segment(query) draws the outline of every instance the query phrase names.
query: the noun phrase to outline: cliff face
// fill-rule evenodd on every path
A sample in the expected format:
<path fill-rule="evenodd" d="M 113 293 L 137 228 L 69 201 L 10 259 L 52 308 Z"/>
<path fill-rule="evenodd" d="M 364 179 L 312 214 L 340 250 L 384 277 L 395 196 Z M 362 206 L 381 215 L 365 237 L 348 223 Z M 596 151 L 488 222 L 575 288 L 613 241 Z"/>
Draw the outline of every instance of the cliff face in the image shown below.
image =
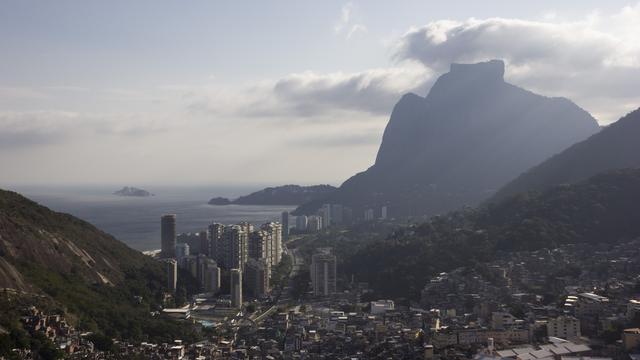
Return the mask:
<path fill-rule="evenodd" d="M 302 206 L 298 212 L 313 212 L 321 202 L 341 203 L 353 207 L 357 214 L 367 208 L 377 208 L 386 205 L 393 216 L 417 215 L 430 215 L 477 203 L 489 197 L 493 192 L 530 167 L 597 132 L 600 128 L 594 118 L 567 99 L 543 97 L 504 82 L 504 65 L 503 61 L 492 61 L 475 64 L 452 64 L 450 72 L 443 75 L 436 81 L 426 98 L 411 94 L 404 95 L 394 108 L 384 133 L 375 164 L 367 170 L 350 178 L 333 194 L 321 200 Z"/>
<path fill-rule="evenodd" d="M 611 170 L 630 168 L 640 168 L 640 108 L 630 113 L 616 122 L 586 140 L 576 144 L 527 171 L 501 189 L 491 200 L 498 200 L 517 193 L 533 190 L 541 190 L 556 185 L 574 183 L 588 178 L 596 174 Z"/>

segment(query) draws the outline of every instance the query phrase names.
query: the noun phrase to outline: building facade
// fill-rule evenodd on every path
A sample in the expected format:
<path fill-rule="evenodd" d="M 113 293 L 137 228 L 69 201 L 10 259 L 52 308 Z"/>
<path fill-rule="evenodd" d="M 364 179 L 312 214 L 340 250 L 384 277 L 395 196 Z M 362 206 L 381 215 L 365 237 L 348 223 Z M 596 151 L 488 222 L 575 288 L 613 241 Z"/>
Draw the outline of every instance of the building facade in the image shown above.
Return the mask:
<path fill-rule="evenodd" d="M 168 214 L 161 217 L 161 249 L 160 258 L 175 258 L 176 236 L 176 215 L 172 214 Z"/>
<path fill-rule="evenodd" d="M 580 320 L 574 317 L 570 316 L 560 316 L 553 319 L 549 319 L 547 323 L 547 332 L 548 336 L 552 337 L 556 337 L 569 340 L 576 339 L 580 338 L 581 334 Z"/>
<path fill-rule="evenodd" d="M 296 229 L 297 231 L 302 232 L 307 231 L 308 224 L 308 220 L 307 216 L 304 215 L 300 215 L 296 217 Z"/>
<path fill-rule="evenodd" d="M 310 269 L 313 289 L 314 296 L 328 296 L 335 293 L 336 291 L 337 264 L 335 255 L 328 252 L 322 252 L 313 255 L 312 258 L 311 271 Z"/>
<path fill-rule="evenodd" d="M 245 267 L 244 279 L 247 290 L 254 298 L 260 298 L 266 296 L 270 291 L 269 276 L 270 278 L 270 271 L 268 263 L 263 259 L 259 259 L 261 260 L 250 258 Z"/>
<path fill-rule="evenodd" d="M 174 259 L 166 259 L 165 262 L 168 283 L 167 284 L 168 289 L 172 292 L 175 292 L 177 288 L 177 261 Z"/>
<path fill-rule="evenodd" d="M 242 271 L 239 269 L 231 269 L 230 274 L 231 278 L 230 281 L 231 303 L 232 307 L 238 308 L 242 307 L 243 302 L 242 283 Z"/>
<path fill-rule="evenodd" d="M 282 212 L 281 220 L 282 228 L 282 237 L 284 241 L 288 241 L 289 237 L 289 218 L 290 216 L 288 211 L 283 211 L 285 212 Z"/>

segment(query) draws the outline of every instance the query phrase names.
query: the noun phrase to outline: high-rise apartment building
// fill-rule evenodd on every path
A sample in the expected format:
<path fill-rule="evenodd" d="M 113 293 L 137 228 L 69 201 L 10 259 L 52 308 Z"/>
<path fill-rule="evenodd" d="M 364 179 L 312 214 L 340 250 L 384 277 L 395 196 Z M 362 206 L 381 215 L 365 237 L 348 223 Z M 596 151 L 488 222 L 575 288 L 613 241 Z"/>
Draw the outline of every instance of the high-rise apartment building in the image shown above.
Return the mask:
<path fill-rule="evenodd" d="M 242 230 L 246 232 L 247 234 L 253 231 L 254 231 L 254 225 L 248 222 L 242 222 L 238 224 L 236 225 L 239 226 L 240 226 Z"/>
<path fill-rule="evenodd" d="M 289 237 L 289 211 L 284 211 L 286 212 L 282 212 L 281 222 L 282 226 L 282 237 L 284 241 L 288 241 Z"/>
<path fill-rule="evenodd" d="M 160 258 L 175 258 L 176 236 L 176 215 L 172 214 L 168 214 L 161 217 L 161 249 Z"/>
<path fill-rule="evenodd" d="M 339 204 L 332 204 L 331 207 L 331 217 L 330 219 L 331 225 L 338 225 L 343 224 L 343 212 L 344 208 L 343 205 Z"/>
<path fill-rule="evenodd" d="M 224 263 L 223 262 L 223 257 L 224 245 L 222 241 L 225 228 L 225 226 L 218 223 L 214 223 L 209 226 L 208 237 L 208 254 L 205 254 L 215 260 L 220 264 Z"/>
<path fill-rule="evenodd" d="M 366 209 L 364 213 L 364 220 L 367 221 L 373 221 L 374 219 L 374 210 L 372 209 Z"/>
<path fill-rule="evenodd" d="M 332 219 L 331 208 L 332 210 L 331 204 L 324 204 L 320 210 L 320 214 L 322 218 L 323 227 L 327 228 L 331 226 L 332 224 Z"/>
<path fill-rule="evenodd" d="M 268 294 L 270 290 L 269 280 L 270 272 L 269 266 L 265 259 L 256 260 L 258 259 L 249 258 L 245 267 L 244 279 L 248 292 L 255 298 L 261 298 Z"/>
<path fill-rule="evenodd" d="M 210 252 L 211 242 L 210 237 L 208 233 L 208 230 L 203 230 L 198 233 L 199 243 L 199 254 L 205 255 L 210 257 Z"/>
<path fill-rule="evenodd" d="M 248 256 L 248 233 L 244 230 L 250 228 L 242 225 L 234 225 L 232 226 L 226 227 L 222 237 L 223 249 L 222 259 L 223 261 L 223 267 L 229 269 L 238 269 L 243 270 Z"/>
<path fill-rule="evenodd" d="M 319 296 L 328 296 L 336 292 L 337 263 L 335 255 L 331 254 L 329 249 L 319 249 L 319 253 L 314 254 L 312 257 L 312 262 L 310 271 L 314 295 Z"/>
<path fill-rule="evenodd" d="M 308 220 L 307 216 L 304 215 L 300 215 L 296 217 L 296 230 L 302 232 L 307 231 L 308 224 Z"/>
<path fill-rule="evenodd" d="M 216 262 L 209 258 L 205 258 L 199 263 L 200 269 L 200 286 L 203 291 L 208 292 L 218 292 L 220 288 L 220 281 L 221 271 Z"/>
<path fill-rule="evenodd" d="M 307 226 L 307 230 L 310 232 L 317 232 L 321 230 L 322 230 L 323 226 L 322 217 L 317 215 L 313 215 L 308 217 Z"/>
<path fill-rule="evenodd" d="M 168 283 L 167 286 L 170 291 L 175 292 L 177 288 L 177 261 L 174 259 L 165 259 L 165 264 L 167 276 Z"/>
<path fill-rule="evenodd" d="M 262 225 L 261 230 L 266 231 L 271 238 L 271 253 L 270 255 L 271 259 L 270 263 L 273 266 L 277 265 L 281 260 L 282 256 L 282 225 L 276 222 L 270 222 Z"/>
<path fill-rule="evenodd" d="M 239 269 L 231 269 L 230 274 L 231 278 L 230 285 L 231 299 L 231 303 L 232 307 L 239 308 L 241 307 L 243 302 L 242 293 L 242 271 Z"/>
<path fill-rule="evenodd" d="M 175 255 L 176 259 L 181 259 L 190 255 L 190 246 L 186 243 L 178 243 L 176 244 Z"/>
<path fill-rule="evenodd" d="M 259 230 L 257 231 L 253 231 L 249 236 L 249 247 L 248 253 L 249 257 L 258 260 L 263 259 L 267 259 L 271 264 L 272 242 L 272 238 L 268 232 L 263 230 Z"/>

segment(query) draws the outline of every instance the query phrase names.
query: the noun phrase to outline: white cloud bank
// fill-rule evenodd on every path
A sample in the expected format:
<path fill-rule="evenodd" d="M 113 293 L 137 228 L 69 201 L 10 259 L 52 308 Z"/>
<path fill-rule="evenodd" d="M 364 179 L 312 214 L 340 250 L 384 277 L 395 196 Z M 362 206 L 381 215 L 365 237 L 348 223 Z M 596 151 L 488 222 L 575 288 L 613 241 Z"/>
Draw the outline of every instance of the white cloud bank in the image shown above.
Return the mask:
<path fill-rule="evenodd" d="M 367 118 L 373 115 L 388 115 L 392 107 L 401 95 L 409 91 L 425 92 L 428 84 L 433 78 L 430 70 L 418 64 L 408 62 L 401 67 L 374 69 L 356 73 L 338 73 L 321 74 L 310 72 L 290 74 L 280 79 L 246 87 L 230 93 L 218 88 L 203 88 L 194 92 L 195 100 L 188 106 L 193 110 L 204 111 L 219 115 L 253 118 L 281 118 L 304 120 L 330 115 L 335 121 L 353 121 L 353 118 L 340 119 L 335 117 L 345 112 L 360 113 L 360 118 Z"/>
<path fill-rule="evenodd" d="M 440 72 L 445 71 L 451 62 L 475 62 L 494 58 L 506 60 L 507 66 L 507 80 L 542 94 L 568 97 L 594 114 L 601 121 L 607 123 L 615 120 L 626 112 L 640 106 L 640 89 L 637 85 L 640 81 L 640 5 L 622 9 L 619 13 L 607 16 L 595 13 L 582 20 L 559 22 L 496 18 L 459 21 L 444 20 L 432 22 L 424 26 L 412 29 L 402 36 L 396 47 L 395 58 L 403 60 L 418 60 L 425 66 Z"/>
<path fill-rule="evenodd" d="M 339 115 L 340 111 L 360 113 L 360 118 L 388 115 L 393 105 L 404 92 L 416 92 L 424 96 L 437 75 L 446 72 L 452 62 L 470 63 L 492 59 L 503 59 L 507 64 L 506 75 L 507 81 L 545 95 L 567 97 L 594 114 L 603 123 L 612 122 L 627 112 L 640 106 L 640 35 L 640 4 L 611 15 L 593 13 L 581 20 L 562 21 L 556 16 L 548 16 L 538 21 L 505 18 L 469 19 L 464 21 L 440 20 L 409 30 L 392 44 L 392 58 L 398 63 L 393 67 L 367 70 L 355 73 L 317 73 L 312 71 L 286 75 L 281 78 L 252 85 L 231 93 L 222 89 L 201 89 L 191 106 L 195 109 L 206 110 L 213 113 L 249 117 L 306 119 L 328 114 Z M 341 19 L 335 30 L 342 33 L 352 21 L 353 4 L 348 3 L 343 7 Z"/>
<path fill-rule="evenodd" d="M 89 163 L 93 152 L 124 159 L 131 164 L 127 169 L 138 169 L 138 164 L 149 165 L 133 175 L 122 170 L 121 164 L 105 162 L 104 179 L 118 175 L 143 180 L 151 174 L 158 179 L 174 179 L 180 175 L 167 173 L 162 163 L 150 165 L 158 159 L 171 159 L 177 173 L 194 173 L 194 169 L 209 169 L 212 159 L 227 170 L 222 173 L 201 172 L 196 175 L 216 181 L 233 181 L 239 177 L 252 178 L 256 173 L 261 175 L 260 181 L 339 181 L 370 164 L 392 107 L 402 94 L 412 91 L 424 96 L 438 74 L 446 72 L 451 62 L 474 62 L 497 58 L 507 62 L 507 81 L 545 95 L 567 97 L 589 111 L 603 123 L 611 122 L 640 105 L 640 6 L 625 8 L 615 14 L 606 15 L 594 13 L 580 20 L 563 20 L 558 16 L 549 16 L 537 21 L 501 18 L 435 21 L 409 30 L 392 44 L 393 66 L 348 73 L 344 72 L 322 73 L 310 71 L 285 75 L 280 78 L 260 81 L 233 89 L 216 85 L 198 86 L 183 85 L 151 90 L 133 98 L 126 88 L 116 93 L 143 107 L 118 113 L 101 113 L 78 109 L 35 111 L 16 111 L 12 105 L 43 101 L 53 92 L 70 91 L 63 89 L 0 87 L 0 162 L 14 168 L 18 162 L 46 166 L 55 164 L 35 153 L 37 146 L 57 144 L 66 157 L 85 157 L 81 164 Z M 362 22 L 354 20 L 353 4 L 346 4 L 334 32 L 346 39 L 361 31 Z M 27 149 L 33 157 L 19 161 L 13 153 Z M 162 99 L 162 109 L 146 112 L 144 106 L 157 106 L 156 98 Z M 100 145 L 102 150 L 86 148 L 87 143 Z M 87 89 L 72 89 L 80 94 L 87 93 Z M 274 165 L 273 158 L 283 159 Z M 87 152 L 80 155 L 79 148 Z"/>

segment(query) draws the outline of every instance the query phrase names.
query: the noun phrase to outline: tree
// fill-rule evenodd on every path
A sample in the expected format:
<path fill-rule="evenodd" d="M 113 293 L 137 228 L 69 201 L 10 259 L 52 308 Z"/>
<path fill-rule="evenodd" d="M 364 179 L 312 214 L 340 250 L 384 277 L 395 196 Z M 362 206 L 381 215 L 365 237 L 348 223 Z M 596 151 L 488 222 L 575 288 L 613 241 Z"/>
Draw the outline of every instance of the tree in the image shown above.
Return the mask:
<path fill-rule="evenodd" d="M 100 350 L 101 351 L 109 352 L 113 350 L 113 344 L 114 346 L 113 340 L 109 337 L 99 333 L 94 333 L 90 335 L 89 335 L 87 339 L 93 343 L 96 349 Z"/>

